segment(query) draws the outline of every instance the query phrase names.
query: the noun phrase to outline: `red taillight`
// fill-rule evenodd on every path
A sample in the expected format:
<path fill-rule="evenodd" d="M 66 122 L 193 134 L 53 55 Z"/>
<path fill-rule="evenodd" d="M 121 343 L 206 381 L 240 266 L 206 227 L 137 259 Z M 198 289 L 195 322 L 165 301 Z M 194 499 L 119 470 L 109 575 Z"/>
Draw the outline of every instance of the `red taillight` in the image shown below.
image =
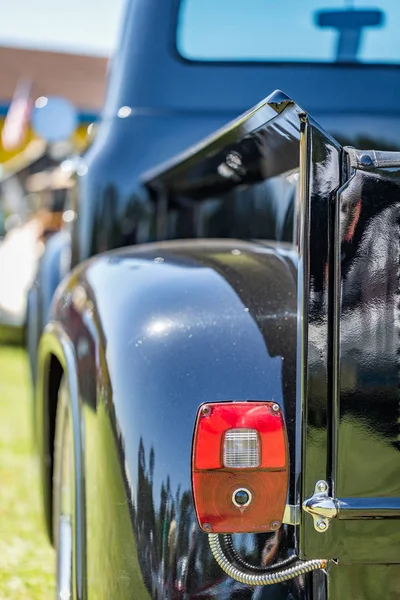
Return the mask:
<path fill-rule="evenodd" d="M 279 405 L 273 402 L 223 402 L 201 405 L 197 415 L 193 445 L 192 468 L 192 484 L 196 513 L 200 527 L 207 532 L 222 533 L 263 532 L 275 530 L 281 525 L 285 508 L 288 482 L 288 455 L 286 431 L 282 413 Z"/>

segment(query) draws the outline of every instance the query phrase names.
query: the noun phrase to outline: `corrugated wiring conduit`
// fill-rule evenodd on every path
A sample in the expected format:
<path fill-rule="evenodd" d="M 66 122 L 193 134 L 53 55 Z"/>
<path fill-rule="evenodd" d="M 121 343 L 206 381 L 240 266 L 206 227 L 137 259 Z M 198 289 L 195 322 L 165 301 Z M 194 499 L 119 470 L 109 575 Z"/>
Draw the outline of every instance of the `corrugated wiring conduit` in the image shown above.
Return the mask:
<path fill-rule="evenodd" d="M 244 560 L 242 556 L 238 553 L 234 547 L 232 537 L 230 534 L 222 534 L 223 545 L 228 551 L 228 556 L 226 556 L 229 561 L 230 557 L 236 563 L 240 566 L 250 571 L 253 571 L 257 573 L 264 573 L 276 570 L 293 563 L 297 560 L 297 556 L 292 556 L 280 562 L 276 565 L 271 565 L 261 566 L 253 565 Z"/>
<path fill-rule="evenodd" d="M 237 563 L 248 571 L 248 573 L 235 566 L 226 555 L 222 547 L 219 534 L 208 534 L 208 538 L 211 551 L 216 561 L 220 567 L 228 576 L 241 583 L 253 586 L 260 586 L 269 585 L 282 582 L 310 572 L 317 569 L 324 569 L 327 565 L 327 560 L 323 559 L 317 559 L 306 561 L 285 569 L 272 572 L 264 567 L 256 567 L 247 563 L 244 559 L 240 557 L 234 548 L 230 535 L 223 535 L 224 542 L 227 546 L 232 556 Z M 272 567 L 278 569 L 294 561 L 295 557 L 291 557 Z M 257 571 L 257 573 L 253 573 L 249 571 Z"/>

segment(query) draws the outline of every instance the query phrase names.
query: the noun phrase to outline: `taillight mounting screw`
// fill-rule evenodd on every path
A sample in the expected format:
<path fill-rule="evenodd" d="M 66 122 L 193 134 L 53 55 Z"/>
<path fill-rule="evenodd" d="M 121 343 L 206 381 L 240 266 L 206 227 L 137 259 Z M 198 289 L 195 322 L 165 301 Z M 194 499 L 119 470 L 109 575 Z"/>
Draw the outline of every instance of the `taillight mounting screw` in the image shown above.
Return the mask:
<path fill-rule="evenodd" d="M 275 402 L 272 406 L 272 410 L 275 412 L 278 412 L 280 409 L 279 405 L 276 403 Z"/>
<path fill-rule="evenodd" d="M 280 521 L 273 521 L 271 524 L 271 528 L 274 529 L 278 529 L 280 527 L 281 523 Z"/>
<path fill-rule="evenodd" d="M 209 416 L 211 413 L 211 407 L 209 405 L 205 405 L 201 408 L 201 412 L 202 416 Z"/>
<path fill-rule="evenodd" d="M 203 530 L 207 532 L 207 533 L 212 531 L 212 527 L 210 523 L 203 523 L 202 526 Z"/>

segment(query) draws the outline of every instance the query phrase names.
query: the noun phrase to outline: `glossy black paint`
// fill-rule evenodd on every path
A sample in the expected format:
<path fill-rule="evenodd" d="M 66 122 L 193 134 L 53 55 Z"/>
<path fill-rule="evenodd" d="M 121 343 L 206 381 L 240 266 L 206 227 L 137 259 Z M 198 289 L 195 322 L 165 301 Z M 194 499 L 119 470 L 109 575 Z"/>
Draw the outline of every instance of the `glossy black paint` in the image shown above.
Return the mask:
<path fill-rule="evenodd" d="M 280 176 L 287 171 L 299 172 L 299 113 L 303 110 L 282 92 L 277 90 L 233 123 L 227 125 L 208 138 L 172 160 L 144 174 L 142 180 L 159 206 L 163 204 L 169 208 L 159 215 L 159 225 L 166 238 L 171 231 L 183 238 L 188 229 L 194 237 L 247 237 L 251 239 L 265 239 L 294 241 L 295 235 L 294 203 L 296 187 L 296 174 L 292 179 Z"/>
<path fill-rule="evenodd" d="M 333 332 L 333 288 L 335 283 L 334 264 L 334 222 L 336 193 L 341 183 L 341 147 L 331 139 L 304 115 L 302 122 L 303 135 L 301 152 L 303 189 L 301 195 L 302 204 L 299 209 L 300 254 L 299 273 L 299 312 L 303 326 L 299 322 L 299 341 L 298 368 L 303 374 L 303 379 L 299 381 L 299 395 L 302 399 L 302 481 L 301 499 L 312 497 L 316 481 L 330 479 L 331 435 L 335 430 L 335 417 L 332 412 L 333 376 L 332 350 L 334 345 Z M 314 530 L 312 519 L 302 513 L 302 525 L 300 529 L 302 558 L 328 556 L 330 544 L 330 530 L 323 535 Z"/>
<path fill-rule="evenodd" d="M 378 511 L 391 506 L 390 514 L 398 520 L 347 522 L 334 523 L 331 553 L 344 562 L 399 562 L 400 532 L 400 484 L 398 475 L 400 467 L 399 376 L 399 220 L 400 154 L 359 153 L 355 161 L 349 161 L 349 179 L 338 195 L 339 216 L 336 231 L 338 247 L 337 279 L 340 283 L 338 302 L 339 331 L 338 362 L 340 376 L 335 411 L 337 415 L 337 436 L 332 475 L 335 487 L 335 495 L 340 498 L 360 499 L 364 512 L 367 506 Z M 368 536 L 372 543 L 369 550 L 359 543 L 360 537 Z"/>
<path fill-rule="evenodd" d="M 289 437 L 295 436 L 296 372 L 296 254 L 291 247 L 245 243 L 238 241 L 204 241 L 157 244 L 102 256 L 77 271 L 59 290 L 54 317 L 72 341 L 77 357 L 78 379 L 84 418 L 82 425 L 86 481 L 87 583 L 89 598 L 130 598 L 134 589 L 138 598 L 162 598 L 210 597 L 216 593 L 221 598 L 306 598 L 308 593 L 302 578 L 271 588 L 253 590 L 235 583 L 220 572 L 209 550 L 207 538 L 197 527 L 191 496 L 190 461 L 193 427 L 198 405 L 209 400 L 274 399 L 284 405 Z M 256 564 L 262 560 L 279 561 L 295 551 L 294 527 L 284 526 L 277 534 L 240 536 L 238 543 L 246 559 Z"/>
<path fill-rule="evenodd" d="M 303 208 L 303 239 L 299 269 L 304 314 L 303 349 L 300 362 L 304 368 L 304 390 L 303 499 L 311 497 L 316 480 L 327 479 L 339 510 L 338 518 L 324 535 L 315 531 L 311 519 L 304 514 L 301 529 L 301 555 L 306 558 L 325 556 L 334 559 L 340 565 L 348 563 L 399 563 L 399 537 L 400 497 L 397 473 L 400 466 L 399 444 L 398 347 L 398 174 L 400 154 L 344 150 L 330 143 L 319 130 L 305 124 L 304 156 L 310 158 L 309 179 L 303 178 L 309 205 Z M 331 571 L 331 594 L 343 572 Z M 348 586 L 352 581 L 352 571 L 348 571 Z M 372 586 L 365 590 L 373 597 Z"/>

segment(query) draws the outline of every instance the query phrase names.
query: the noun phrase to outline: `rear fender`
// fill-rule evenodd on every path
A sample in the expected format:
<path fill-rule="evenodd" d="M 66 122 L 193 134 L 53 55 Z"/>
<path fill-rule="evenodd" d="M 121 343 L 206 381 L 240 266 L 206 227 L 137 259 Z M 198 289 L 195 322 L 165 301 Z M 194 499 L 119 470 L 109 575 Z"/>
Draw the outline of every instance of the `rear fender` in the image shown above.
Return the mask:
<path fill-rule="evenodd" d="M 191 594 L 220 593 L 220 586 L 230 594 L 243 588 L 222 574 L 210 553 L 207 537 L 197 526 L 193 508 L 190 478 L 191 446 L 197 407 L 207 401 L 262 399 L 276 400 L 284 407 L 290 441 L 296 438 L 295 400 L 296 394 L 296 332 L 297 312 L 295 251 L 291 245 L 262 245 L 237 241 L 203 240 L 199 242 L 178 242 L 149 245 L 102 255 L 76 270 L 58 291 L 53 317 L 70 341 L 63 352 L 77 360 L 79 391 L 85 426 L 85 471 L 87 518 L 87 558 L 88 588 L 101 597 L 101 590 L 107 590 L 112 597 L 129 598 L 133 587 L 140 598 L 164 597 L 166 588 L 178 598 L 185 590 Z M 237 536 L 245 557 L 256 562 L 272 562 L 286 558 L 295 548 L 294 527 L 283 526 L 277 534 Z M 278 597 L 304 597 L 296 582 L 283 583 Z M 292 478 L 291 495 L 295 486 Z"/>

